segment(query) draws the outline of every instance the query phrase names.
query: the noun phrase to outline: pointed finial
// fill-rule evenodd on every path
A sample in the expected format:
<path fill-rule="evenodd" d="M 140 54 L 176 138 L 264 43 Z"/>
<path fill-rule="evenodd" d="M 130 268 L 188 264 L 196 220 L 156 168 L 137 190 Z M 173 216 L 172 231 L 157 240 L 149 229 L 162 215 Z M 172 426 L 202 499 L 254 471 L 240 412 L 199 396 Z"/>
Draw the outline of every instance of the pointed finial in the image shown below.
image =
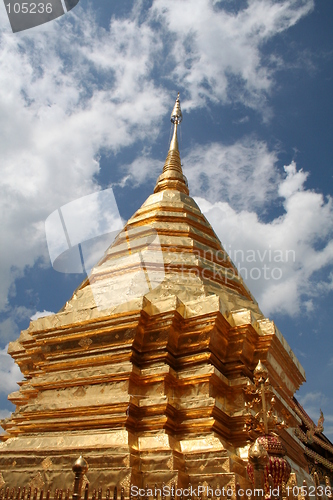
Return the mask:
<path fill-rule="evenodd" d="M 173 136 L 170 144 L 169 151 L 179 151 L 177 132 L 178 125 L 181 123 L 182 119 L 182 112 L 180 106 L 179 91 L 177 97 L 177 98 L 173 109 L 171 115 L 170 119 L 174 126 Z"/>
<path fill-rule="evenodd" d="M 266 380 L 268 376 L 268 371 L 265 365 L 264 365 L 260 359 L 253 373 L 255 378 L 260 379 Z"/>
<path fill-rule="evenodd" d="M 74 463 L 72 467 L 73 472 L 83 474 L 87 472 L 88 468 L 88 464 L 81 454 L 80 456 Z"/>
<path fill-rule="evenodd" d="M 173 124 L 177 124 L 181 123 L 182 119 L 182 112 L 180 106 L 180 100 L 179 95 L 180 97 L 179 91 L 177 97 L 172 113 L 171 112 L 171 117 L 170 119 Z"/>
<path fill-rule="evenodd" d="M 174 126 L 173 135 L 171 140 L 168 154 L 164 165 L 163 172 L 158 179 L 154 192 L 158 192 L 167 189 L 177 190 L 186 194 L 189 194 L 186 177 L 183 175 L 179 151 L 177 133 L 177 129 L 182 120 L 182 113 L 180 105 L 179 91 L 177 97 L 170 119 Z"/>

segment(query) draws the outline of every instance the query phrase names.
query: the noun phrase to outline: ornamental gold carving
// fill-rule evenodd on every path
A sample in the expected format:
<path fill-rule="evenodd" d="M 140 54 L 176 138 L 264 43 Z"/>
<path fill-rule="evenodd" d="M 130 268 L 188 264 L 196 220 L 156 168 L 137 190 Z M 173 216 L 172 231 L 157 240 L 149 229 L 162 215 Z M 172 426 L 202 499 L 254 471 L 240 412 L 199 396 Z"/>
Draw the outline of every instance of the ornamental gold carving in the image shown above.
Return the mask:
<path fill-rule="evenodd" d="M 53 464 L 51 459 L 52 458 L 49 457 L 45 458 L 42 462 L 42 464 L 41 464 L 44 470 L 49 470 Z"/>
<path fill-rule="evenodd" d="M 45 485 L 42 475 L 39 471 L 31 480 L 28 484 L 29 488 L 30 486 L 33 491 L 36 487 L 37 489 L 38 490 L 43 489 L 43 488 Z"/>
<path fill-rule="evenodd" d="M 82 347 L 85 348 L 87 348 L 92 344 L 92 340 L 89 338 L 84 338 L 82 339 L 77 343 Z"/>

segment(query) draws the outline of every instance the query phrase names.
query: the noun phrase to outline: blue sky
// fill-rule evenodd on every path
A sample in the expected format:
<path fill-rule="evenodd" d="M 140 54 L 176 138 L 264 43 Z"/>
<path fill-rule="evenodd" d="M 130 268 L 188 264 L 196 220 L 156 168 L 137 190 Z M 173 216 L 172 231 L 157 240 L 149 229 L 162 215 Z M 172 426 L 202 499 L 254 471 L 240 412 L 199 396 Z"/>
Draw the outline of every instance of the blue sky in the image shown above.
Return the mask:
<path fill-rule="evenodd" d="M 6 400 L 8 392 L 16 390 L 20 374 L 6 353 L 6 345 L 40 313 L 58 311 L 83 279 L 83 275 L 59 273 L 52 269 L 47 249 L 44 222 L 55 209 L 71 201 L 112 186 L 122 218 L 128 219 L 152 191 L 166 156 L 170 134 L 170 113 L 179 90 L 184 115 L 180 137 L 181 154 L 190 190 L 242 274 L 264 313 L 275 321 L 305 369 L 307 381 L 296 396 L 316 421 L 323 409 L 325 433 L 333 440 L 333 359 L 332 344 L 333 246 L 332 170 L 333 150 L 332 132 L 333 4 L 331 0 L 238 0 L 164 0 L 140 1 L 82 0 L 70 13 L 41 27 L 12 34 L 4 5 L 0 5 L 0 108 L 1 138 L 0 218 L 2 227 L 0 297 L 0 416 L 5 418 L 14 407 Z"/>

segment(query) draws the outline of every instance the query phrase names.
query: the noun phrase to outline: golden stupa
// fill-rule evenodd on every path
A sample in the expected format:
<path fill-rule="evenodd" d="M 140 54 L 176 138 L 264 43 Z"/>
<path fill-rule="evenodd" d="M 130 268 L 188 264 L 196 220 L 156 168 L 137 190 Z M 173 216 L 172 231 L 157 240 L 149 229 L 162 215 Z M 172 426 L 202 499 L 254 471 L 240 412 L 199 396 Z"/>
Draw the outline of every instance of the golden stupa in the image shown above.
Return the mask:
<path fill-rule="evenodd" d="M 269 392 L 274 401 L 274 422 L 289 465 L 299 485 L 305 479 L 311 482 L 309 460 L 330 472 L 330 461 L 308 448 L 304 422 L 310 427 L 312 422 L 293 398 L 295 392 L 305 380 L 304 370 L 274 323 L 263 315 L 210 225 L 189 193 L 187 181 L 182 171 L 177 135 L 182 116 L 178 97 L 171 116 L 174 132 L 162 173 L 158 179 L 154 192 L 136 212 L 97 265 L 59 313 L 33 321 L 8 350 L 24 375 L 19 391 L 8 396 L 17 409 L 3 424 L 5 430 L 0 447 L 0 486 L 71 487 L 73 480 L 72 463 L 81 454 L 88 463 L 87 481 L 97 485 L 144 486 L 149 484 L 174 483 L 180 486 L 207 484 L 235 489 L 236 482 L 245 486 L 250 484 L 246 470 L 249 446 L 257 427 L 249 425 L 252 405 L 248 403 L 248 395 L 255 392 L 254 371 L 261 359 L 269 378 Z M 266 416 L 264 434 L 270 432 Z"/>

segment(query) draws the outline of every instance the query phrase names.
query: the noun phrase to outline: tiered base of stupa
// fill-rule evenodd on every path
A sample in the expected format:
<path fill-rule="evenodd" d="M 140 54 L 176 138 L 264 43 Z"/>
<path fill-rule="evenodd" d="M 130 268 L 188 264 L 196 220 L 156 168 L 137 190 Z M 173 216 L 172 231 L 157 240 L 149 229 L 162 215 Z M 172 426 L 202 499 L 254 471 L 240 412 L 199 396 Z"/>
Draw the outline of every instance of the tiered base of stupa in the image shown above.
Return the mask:
<path fill-rule="evenodd" d="M 136 299 L 111 310 L 98 311 L 90 309 L 78 311 L 72 309 L 32 322 L 28 330 L 22 332 L 18 341 L 10 344 L 9 351 L 25 375 L 19 391 L 9 397 L 17 406 L 15 413 L 3 424 L 6 430 L 0 449 L 0 467 L 2 482 L 11 486 L 58 487 L 72 487 L 73 480 L 72 465 L 81 453 L 90 466 L 86 477 L 94 487 L 118 485 L 123 487 L 174 483 L 181 487 L 202 484 L 235 489 L 236 481 L 247 486 L 245 449 L 249 437 L 244 430 L 245 418 L 244 389 L 259 359 L 264 360 L 277 393 L 277 409 L 288 415 L 290 428 L 298 425 L 298 418 L 291 408 L 291 397 L 304 378 L 304 373 L 287 344 L 272 322 L 264 319 L 255 321 L 250 310 L 243 309 L 226 314 L 219 297 L 213 295 L 183 304 L 175 295 L 161 300 Z M 307 467 L 301 447 L 292 433 L 283 431 L 281 435 L 289 458 L 300 468 Z"/>
<path fill-rule="evenodd" d="M 20 442 L 20 452 L 12 448 L 1 461 L 3 479 L 9 487 L 28 486 L 40 488 L 73 488 L 72 464 L 81 453 L 90 466 L 85 479 L 94 487 L 124 487 L 126 492 L 131 484 L 142 488 L 153 487 L 156 483 L 160 488 L 163 483 L 170 486 L 174 484 L 181 488 L 187 488 L 190 482 L 194 488 L 203 484 L 209 485 L 215 489 L 224 487 L 235 491 L 235 483 L 251 486 L 245 477 L 244 462 L 238 457 L 229 453 L 214 433 L 205 434 L 196 439 L 173 440 L 163 432 L 138 437 L 123 430 L 83 434 L 80 443 L 77 435 L 71 432 L 63 436 L 63 442 L 56 447 L 50 440 L 45 439 L 44 448 L 29 450 L 29 445 L 36 445 L 38 440 L 31 440 L 30 443 Z M 140 448 L 134 445 L 132 441 L 139 442 Z M 130 446 L 125 444 L 126 440 L 132 442 Z M 70 450 L 69 442 L 74 446 Z"/>

